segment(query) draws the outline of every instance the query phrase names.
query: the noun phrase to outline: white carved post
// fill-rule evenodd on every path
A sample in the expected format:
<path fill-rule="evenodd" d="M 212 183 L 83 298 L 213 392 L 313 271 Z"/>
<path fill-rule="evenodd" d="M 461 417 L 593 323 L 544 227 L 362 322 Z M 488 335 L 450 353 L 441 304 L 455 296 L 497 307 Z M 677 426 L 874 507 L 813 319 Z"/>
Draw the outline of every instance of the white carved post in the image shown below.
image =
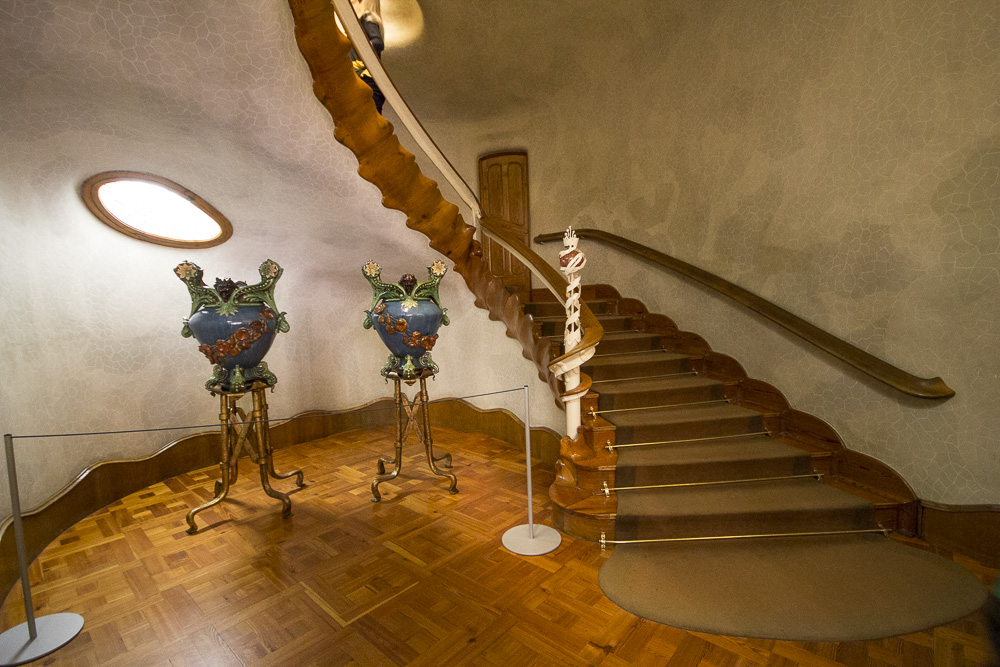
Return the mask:
<path fill-rule="evenodd" d="M 569 226 L 563 240 L 565 248 L 560 253 L 560 267 L 566 277 L 568 283 L 565 294 L 566 298 L 565 305 L 567 317 L 564 333 L 564 351 L 568 352 L 582 340 L 582 329 L 580 323 L 580 310 L 581 280 L 578 273 L 586 264 L 586 256 L 577 249 L 578 238 Z M 565 401 L 565 406 L 567 435 L 572 438 L 576 438 L 578 429 L 581 424 L 580 396 Z M 579 386 L 580 380 L 579 365 L 563 374 L 564 387 L 567 392 Z"/>

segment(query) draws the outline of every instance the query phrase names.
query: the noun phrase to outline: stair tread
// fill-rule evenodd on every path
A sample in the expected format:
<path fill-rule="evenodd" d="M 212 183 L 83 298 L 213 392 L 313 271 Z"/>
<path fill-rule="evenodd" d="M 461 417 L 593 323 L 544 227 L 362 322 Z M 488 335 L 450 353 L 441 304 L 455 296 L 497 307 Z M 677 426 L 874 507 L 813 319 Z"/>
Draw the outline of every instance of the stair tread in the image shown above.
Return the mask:
<path fill-rule="evenodd" d="M 663 489 L 640 489 L 618 493 L 618 517 L 658 517 L 668 521 L 672 517 L 754 515 L 773 513 L 870 510 L 873 503 L 815 480 L 805 479 L 793 479 L 770 482 L 753 482 L 741 484 L 682 487 Z"/>
<path fill-rule="evenodd" d="M 877 506 L 894 506 L 906 501 L 901 499 L 886 495 L 851 482 L 850 480 L 832 476 L 828 476 L 824 478 L 825 483 L 830 486 L 866 499 Z"/>
<path fill-rule="evenodd" d="M 759 417 L 761 413 L 728 403 L 711 403 L 713 404 L 657 408 L 629 411 L 607 413 L 602 416 L 617 427 L 629 427 L 664 424 L 676 424 L 697 421 L 709 421 L 725 419 Z"/>
<path fill-rule="evenodd" d="M 724 385 L 721 381 L 692 374 L 685 374 L 668 377 L 641 379 L 631 379 L 595 382 L 592 390 L 603 396 L 621 395 L 654 391 L 668 391 L 672 389 L 703 387 L 712 387 Z"/>
<path fill-rule="evenodd" d="M 622 448 L 618 450 L 617 467 L 659 466 L 708 464 L 767 459 L 809 457 L 809 453 L 781 442 L 767 436 L 761 435 L 746 438 L 717 440 L 646 447 Z"/>
<path fill-rule="evenodd" d="M 595 313 L 595 317 L 599 322 L 612 321 L 618 321 L 631 319 L 633 315 L 622 315 L 603 313 Z M 533 316 L 534 322 L 564 322 L 567 316 L 563 315 L 549 315 Z"/>
<path fill-rule="evenodd" d="M 605 355 L 595 354 L 583 367 L 588 367 L 592 366 L 597 367 L 611 366 L 623 364 L 630 364 L 656 362 L 667 360 L 678 360 L 691 359 L 690 355 L 677 354 L 661 350 L 647 351 L 632 353 Z"/>
<path fill-rule="evenodd" d="M 660 338 L 663 334 L 640 331 L 618 331 L 614 332 L 607 332 L 603 337 L 602 341 L 611 339 L 614 340 L 641 339 Z"/>

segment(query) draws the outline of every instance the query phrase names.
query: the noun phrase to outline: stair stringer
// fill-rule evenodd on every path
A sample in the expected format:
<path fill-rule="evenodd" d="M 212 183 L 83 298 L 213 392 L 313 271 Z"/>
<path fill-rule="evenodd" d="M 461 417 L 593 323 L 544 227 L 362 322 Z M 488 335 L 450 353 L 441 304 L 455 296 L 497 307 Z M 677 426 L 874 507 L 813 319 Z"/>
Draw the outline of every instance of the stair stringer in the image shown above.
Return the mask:
<path fill-rule="evenodd" d="M 413 155 L 402 147 L 391 124 L 375 110 L 370 88 L 357 77 L 349 56 L 352 44 L 337 27 L 335 10 L 328 0 L 288 0 L 294 18 L 296 42 L 313 76 L 315 94 L 333 119 L 335 139 L 352 151 L 359 161 L 358 174 L 380 189 L 384 207 L 402 211 L 407 216 L 406 226 L 428 236 L 430 247 L 448 257 L 475 297 L 475 306 L 487 309 L 491 320 L 504 322 L 507 335 L 521 343 L 523 356 L 535 364 L 539 379 L 548 384 L 559 404 L 560 389 L 558 379 L 547 369 L 552 357 L 549 342 L 535 336 L 532 317 L 524 314 L 518 297 L 507 292 L 500 281 L 490 275 L 482 258 L 482 246 L 474 238 L 475 229 L 465 223 L 456 206 L 444 199 L 436 183 L 422 174 Z"/>
<path fill-rule="evenodd" d="M 815 472 L 824 474 L 828 483 L 876 502 L 876 520 L 887 528 L 912 536 L 917 533 L 919 500 L 905 480 L 886 463 L 847 448 L 834 428 L 818 417 L 792 408 L 780 390 L 766 382 L 750 377 L 739 362 L 727 355 L 713 351 L 707 341 L 698 334 L 681 330 L 666 315 L 651 313 L 639 300 L 623 297 L 610 285 L 588 286 L 590 298 L 616 299 L 608 311 L 619 315 L 630 314 L 638 330 L 660 334 L 663 348 L 671 352 L 690 355 L 697 373 L 724 383 L 726 397 L 734 404 L 763 414 L 764 427 L 779 441 L 810 452 Z M 585 417 L 576 437 L 563 437 L 555 470 L 556 477 L 548 492 L 553 502 L 553 522 L 556 527 L 575 537 L 593 541 L 599 540 L 602 533 L 613 540 L 617 504 L 614 494 L 606 495 L 602 490 L 604 482 L 614 487 L 617 454 L 607 446 L 616 444 L 614 424 L 600 417 L 586 417 L 591 407 L 596 408 L 599 393 L 591 391 L 582 401 L 581 410 Z M 891 499 L 878 504 L 876 497 Z"/>

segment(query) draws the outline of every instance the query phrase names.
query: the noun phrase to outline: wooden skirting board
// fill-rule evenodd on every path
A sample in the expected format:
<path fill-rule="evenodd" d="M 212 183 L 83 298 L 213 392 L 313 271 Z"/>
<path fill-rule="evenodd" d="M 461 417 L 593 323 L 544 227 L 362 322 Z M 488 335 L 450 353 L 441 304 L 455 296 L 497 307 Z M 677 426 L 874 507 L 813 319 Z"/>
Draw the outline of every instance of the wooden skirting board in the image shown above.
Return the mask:
<path fill-rule="evenodd" d="M 936 546 L 972 557 L 989 567 L 1000 568 L 1000 505 L 949 505 L 920 500 L 920 515 L 921 537 L 926 541 Z"/>
<path fill-rule="evenodd" d="M 218 465 L 218 431 L 194 434 L 171 442 L 150 456 L 142 459 L 106 461 L 91 466 L 45 503 L 22 514 L 28 559 L 34 560 L 44 548 L 68 528 L 95 511 L 148 486 L 190 471 Z M 270 437 L 273 448 L 277 449 L 351 430 L 393 424 L 394 415 L 392 399 L 380 399 L 359 407 L 338 411 L 307 411 L 271 427 Z M 509 411 L 501 409 L 481 409 L 461 399 L 439 400 L 430 404 L 431 427 L 439 425 L 461 431 L 483 433 L 521 448 L 524 440 L 524 423 Z M 5 597 L 18 580 L 19 573 L 11 519 L 7 518 L 0 526 L 0 590 Z M 559 451 L 559 435 L 550 428 L 536 427 L 532 429 L 532 456 L 546 464 L 553 466 Z"/>

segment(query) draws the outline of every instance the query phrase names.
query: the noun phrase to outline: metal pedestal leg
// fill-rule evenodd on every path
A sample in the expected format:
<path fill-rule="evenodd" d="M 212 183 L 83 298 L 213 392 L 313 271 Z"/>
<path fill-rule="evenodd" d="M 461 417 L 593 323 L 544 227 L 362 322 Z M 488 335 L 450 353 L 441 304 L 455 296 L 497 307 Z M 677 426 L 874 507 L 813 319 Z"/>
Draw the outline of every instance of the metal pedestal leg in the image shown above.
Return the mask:
<path fill-rule="evenodd" d="M 396 478 L 401 471 L 403 445 L 412 429 L 416 430 L 425 447 L 428 466 L 434 474 L 449 478 L 451 482 L 449 492 L 453 494 L 458 492 L 456 475 L 438 468 L 435 462 L 444 461 L 445 468 L 452 468 L 452 454 L 446 453 L 440 456 L 434 456 L 427 403 L 428 397 L 425 378 L 433 374 L 423 370 L 420 376 L 420 389 L 416 401 L 411 402 L 401 390 L 401 380 L 413 385 L 414 380 L 404 380 L 394 373 L 388 375 L 394 382 L 395 427 L 394 458 L 380 457 L 377 461 L 377 473 L 371 485 L 373 502 L 380 502 L 381 496 L 378 487 L 381 483 Z M 422 413 L 420 420 L 413 412 L 419 403 Z M 393 464 L 393 470 L 386 472 L 386 464 Z"/>
<path fill-rule="evenodd" d="M 425 447 L 428 465 L 432 472 L 436 475 L 448 477 L 451 481 L 449 493 L 454 494 L 458 492 L 457 485 L 457 479 L 454 473 L 440 470 L 436 465 L 436 461 L 443 460 L 446 468 L 452 468 L 452 459 L 450 453 L 446 453 L 439 457 L 434 456 L 429 416 L 428 397 L 425 377 L 420 377 L 420 393 L 421 409 L 423 420 L 422 436 Z"/>
<path fill-rule="evenodd" d="M 220 478 L 215 485 L 215 495 L 211 500 L 189 511 L 186 517 L 189 534 L 194 534 L 198 529 L 194 519 L 197 514 L 222 502 L 227 496 L 231 487 L 238 479 L 238 459 L 245 449 L 251 459 L 259 468 L 262 488 L 267 495 L 282 501 L 282 516 L 287 519 L 291 514 L 291 501 L 288 495 L 275 490 L 270 485 L 269 476 L 278 479 L 286 479 L 295 475 L 297 487 L 305 487 L 303 471 L 295 470 L 285 473 L 277 473 L 274 469 L 267 419 L 266 384 L 255 383 L 251 390 L 253 407 L 249 421 L 245 412 L 237 403 L 247 392 L 234 393 L 224 392 L 216 388 L 213 392 L 220 394 Z"/>

